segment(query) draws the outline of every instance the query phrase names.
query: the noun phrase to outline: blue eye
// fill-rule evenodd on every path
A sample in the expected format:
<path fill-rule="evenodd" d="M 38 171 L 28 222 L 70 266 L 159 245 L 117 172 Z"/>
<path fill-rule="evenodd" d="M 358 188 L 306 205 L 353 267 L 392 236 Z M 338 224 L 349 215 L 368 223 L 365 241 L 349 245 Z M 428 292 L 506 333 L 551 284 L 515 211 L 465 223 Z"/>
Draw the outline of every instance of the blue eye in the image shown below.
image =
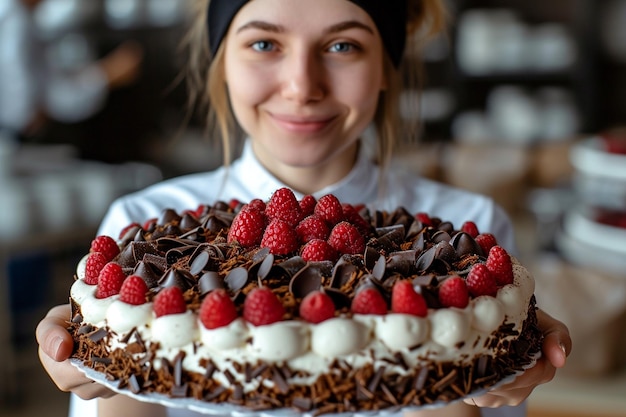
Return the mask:
<path fill-rule="evenodd" d="M 262 40 L 260 41 L 254 42 L 251 46 L 255 51 L 262 52 L 268 52 L 273 50 L 274 49 L 274 45 L 273 43 L 269 41 Z"/>
<path fill-rule="evenodd" d="M 329 50 L 330 52 L 345 53 L 350 52 L 355 48 L 353 44 L 346 42 L 339 42 L 330 46 Z"/>

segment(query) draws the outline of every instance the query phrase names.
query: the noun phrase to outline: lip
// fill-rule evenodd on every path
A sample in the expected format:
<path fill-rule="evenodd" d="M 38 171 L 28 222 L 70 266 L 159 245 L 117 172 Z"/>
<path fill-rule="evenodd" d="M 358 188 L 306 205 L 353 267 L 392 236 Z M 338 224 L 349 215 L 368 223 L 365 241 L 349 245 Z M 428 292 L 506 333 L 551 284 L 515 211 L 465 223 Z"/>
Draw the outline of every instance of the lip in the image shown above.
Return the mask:
<path fill-rule="evenodd" d="M 270 116 L 278 126 L 287 131 L 294 133 L 317 133 L 322 131 L 336 119 L 336 116 L 299 116 L 271 113 L 269 113 Z"/>

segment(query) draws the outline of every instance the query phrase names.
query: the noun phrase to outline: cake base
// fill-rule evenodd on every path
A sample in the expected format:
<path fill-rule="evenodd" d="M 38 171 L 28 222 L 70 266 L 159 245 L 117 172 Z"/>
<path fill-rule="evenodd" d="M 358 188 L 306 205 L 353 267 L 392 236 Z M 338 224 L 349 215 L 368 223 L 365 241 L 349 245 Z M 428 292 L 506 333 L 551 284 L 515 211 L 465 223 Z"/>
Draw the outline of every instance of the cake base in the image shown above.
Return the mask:
<path fill-rule="evenodd" d="M 106 342 L 108 331 L 73 324 L 71 329 L 77 342 L 72 363 L 89 378 L 117 392 L 145 402 L 159 403 L 169 407 L 184 408 L 205 414 L 251 413 L 281 411 L 281 417 L 290 410 L 299 415 L 310 415 L 355 413 L 380 414 L 410 409 L 438 408 L 467 397 L 478 396 L 495 387 L 513 380 L 516 375 L 533 366 L 541 351 L 542 334 L 537 325 L 535 301 L 533 296 L 520 338 L 501 343 L 501 336 L 510 336 L 512 332 L 508 326 L 501 326 L 489 341 L 497 354 L 493 357 L 481 356 L 463 365 L 453 362 L 433 362 L 418 369 L 407 369 L 404 375 L 385 373 L 385 367 L 375 368 L 371 365 L 356 369 L 338 359 L 332 368 L 334 373 L 323 375 L 312 385 L 288 385 L 286 381 L 293 374 L 289 368 L 280 364 L 241 365 L 240 372 L 250 378 L 260 377 L 273 383 L 260 385 L 256 391 L 244 393 L 241 385 L 235 384 L 231 387 L 224 387 L 210 377 L 213 366 L 207 358 L 205 375 L 182 370 L 182 355 L 172 362 L 161 359 L 162 363 L 157 370 L 152 361 L 156 345 L 147 348 L 139 338 L 123 349 L 109 350 Z M 404 363 L 403 353 L 398 353 L 395 365 Z"/>

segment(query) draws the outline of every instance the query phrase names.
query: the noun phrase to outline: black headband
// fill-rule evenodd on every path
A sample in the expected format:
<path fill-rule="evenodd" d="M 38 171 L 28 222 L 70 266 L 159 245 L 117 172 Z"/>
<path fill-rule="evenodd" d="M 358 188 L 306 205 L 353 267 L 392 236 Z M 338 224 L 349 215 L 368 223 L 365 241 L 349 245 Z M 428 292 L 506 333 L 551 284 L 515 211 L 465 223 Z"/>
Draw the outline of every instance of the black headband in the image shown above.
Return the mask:
<path fill-rule="evenodd" d="M 383 44 L 394 65 L 398 67 L 401 61 L 405 45 L 406 37 L 406 0 L 349 0 L 357 5 L 367 12 L 374 22 L 381 36 Z M 235 15 L 249 0 L 210 0 L 207 17 L 210 49 L 213 56 L 215 55 Z"/>

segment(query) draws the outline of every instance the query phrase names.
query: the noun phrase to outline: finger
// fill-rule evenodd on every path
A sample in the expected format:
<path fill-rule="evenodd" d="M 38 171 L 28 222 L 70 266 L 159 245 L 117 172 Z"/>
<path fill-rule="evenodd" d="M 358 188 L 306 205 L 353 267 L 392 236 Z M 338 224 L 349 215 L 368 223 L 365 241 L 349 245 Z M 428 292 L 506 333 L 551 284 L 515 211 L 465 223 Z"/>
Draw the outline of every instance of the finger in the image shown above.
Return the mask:
<path fill-rule="evenodd" d="M 62 361 L 66 359 L 71 355 L 73 348 L 73 341 L 72 337 L 66 328 L 68 320 L 70 319 L 70 306 L 68 304 L 54 307 L 50 310 L 47 315 L 38 325 L 36 331 L 36 338 L 39 345 L 45 354 L 56 361 Z"/>
<path fill-rule="evenodd" d="M 539 309 L 538 314 L 539 327 L 544 331 L 544 340 L 542 348 L 543 353 L 553 366 L 557 368 L 561 368 L 565 365 L 567 357 L 571 351 L 572 343 L 567 327 L 562 323 Z"/>
<path fill-rule="evenodd" d="M 52 380 L 61 391 L 66 392 L 71 392 L 86 400 L 97 398 L 107 398 L 116 394 L 104 386 L 96 383 L 89 379 L 68 361 L 59 362 L 51 358 L 40 348 L 39 353 L 40 360 L 42 364 Z"/>

